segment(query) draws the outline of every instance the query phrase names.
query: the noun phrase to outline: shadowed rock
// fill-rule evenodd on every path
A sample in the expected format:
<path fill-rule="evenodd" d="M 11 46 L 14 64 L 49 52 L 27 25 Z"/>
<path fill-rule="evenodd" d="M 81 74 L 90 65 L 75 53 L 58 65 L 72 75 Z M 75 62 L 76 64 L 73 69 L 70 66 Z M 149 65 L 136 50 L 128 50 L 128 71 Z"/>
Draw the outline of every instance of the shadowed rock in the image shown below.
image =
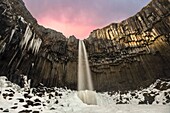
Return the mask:
<path fill-rule="evenodd" d="M 10 112 L 8 111 L 10 110 L 6 109 L 2 112 Z"/>
<path fill-rule="evenodd" d="M 33 110 L 21 110 L 23 111 L 19 111 L 18 113 L 29 113 Z"/>

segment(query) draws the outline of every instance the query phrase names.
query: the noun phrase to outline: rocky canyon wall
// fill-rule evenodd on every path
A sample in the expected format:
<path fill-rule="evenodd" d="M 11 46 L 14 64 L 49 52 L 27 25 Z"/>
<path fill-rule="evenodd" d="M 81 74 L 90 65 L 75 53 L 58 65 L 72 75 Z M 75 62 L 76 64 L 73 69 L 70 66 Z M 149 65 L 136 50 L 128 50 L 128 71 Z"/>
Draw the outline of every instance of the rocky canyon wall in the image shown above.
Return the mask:
<path fill-rule="evenodd" d="M 66 38 L 62 33 L 55 31 L 51 29 L 44 28 L 43 26 L 38 25 L 36 21 L 25 7 L 25 5 L 22 0 L 1 0 L 0 3 L 0 62 L 0 75 L 4 75 L 14 82 L 19 83 L 22 78 L 20 75 L 27 75 L 31 82 L 32 86 L 36 86 L 37 84 L 42 83 L 48 86 L 67 86 L 72 88 L 76 88 L 77 78 L 77 62 L 78 52 L 77 54 L 78 48 L 78 40 L 74 36 L 70 36 L 70 38 Z"/>
<path fill-rule="evenodd" d="M 119 23 L 113 23 L 101 29 L 94 30 L 89 37 L 84 41 L 86 45 L 89 56 L 90 65 L 95 89 L 99 91 L 135 89 L 148 86 L 158 78 L 170 78 L 170 47 L 169 43 L 170 39 L 170 0 L 154 0 L 135 15 Z M 21 75 L 26 75 L 31 81 L 31 85 L 35 86 L 41 83 L 49 87 L 54 86 L 66 86 L 73 89 L 77 89 L 77 80 L 78 40 L 73 36 L 66 38 L 62 33 L 49 29 L 45 28 L 42 26 L 38 25 L 36 19 L 33 18 L 26 8 L 22 0 L 1 0 L 0 3 L 0 75 L 6 75 L 10 80 L 20 84 Z"/>
<path fill-rule="evenodd" d="M 103 90 L 107 88 L 108 89 L 133 89 L 143 87 L 145 87 L 150 84 L 158 78 L 170 78 L 170 44 L 170 0 L 154 0 L 150 3 L 139 12 L 135 15 L 119 23 L 113 23 L 101 29 L 94 30 L 86 41 L 87 48 L 88 50 L 91 67 L 93 78 L 93 80 L 99 82 L 95 82 L 95 87 L 99 87 Z"/>

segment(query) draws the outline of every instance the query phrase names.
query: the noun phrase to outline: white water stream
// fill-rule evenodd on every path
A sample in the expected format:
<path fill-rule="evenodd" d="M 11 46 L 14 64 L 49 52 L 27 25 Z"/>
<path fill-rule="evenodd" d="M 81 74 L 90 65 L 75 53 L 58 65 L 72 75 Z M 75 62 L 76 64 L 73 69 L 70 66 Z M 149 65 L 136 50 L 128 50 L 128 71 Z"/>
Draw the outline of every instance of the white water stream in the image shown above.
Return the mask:
<path fill-rule="evenodd" d="M 77 94 L 80 99 L 85 103 L 87 104 L 91 104 L 95 105 L 97 104 L 96 97 L 96 93 L 97 92 L 93 91 L 93 84 L 91 76 L 90 68 L 89 65 L 88 58 L 84 42 L 80 40 L 79 43 L 78 65 L 78 92 Z"/>

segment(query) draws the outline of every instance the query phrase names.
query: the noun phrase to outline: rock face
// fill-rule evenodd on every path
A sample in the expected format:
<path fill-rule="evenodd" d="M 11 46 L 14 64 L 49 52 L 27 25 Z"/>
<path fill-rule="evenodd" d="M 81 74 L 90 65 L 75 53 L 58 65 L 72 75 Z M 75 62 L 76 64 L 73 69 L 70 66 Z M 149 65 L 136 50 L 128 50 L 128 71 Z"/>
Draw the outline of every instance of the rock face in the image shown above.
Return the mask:
<path fill-rule="evenodd" d="M 73 35 L 68 40 L 62 33 L 49 29 L 47 29 L 42 26 L 38 25 L 36 21 L 27 10 L 22 0 L 1 0 L 0 3 L 0 62 L 0 75 L 5 75 L 11 80 L 16 83 L 21 84 L 22 80 L 20 80 L 22 75 L 27 75 L 30 80 L 31 78 L 31 86 L 35 86 L 41 82 L 42 83 L 48 86 L 65 86 L 65 83 L 69 87 L 76 88 L 77 76 L 76 78 L 77 72 L 77 55 L 78 47 L 77 49 L 78 41 Z"/>
<path fill-rule="evenodd" d="M 119 23 L 113 23 L 101 29 L 94 30 L 91 34 L 88 39 L 84 40 L 88 51 L 91 70 L 95 89 L 100 91 L 136 89 L 140 87 L 145 87 L 149 85 L 158 78 L 170 78 L 170 37 L 170 0 L 154 0 L 150 3 L 134 16 L 127 19 Z M 22 0 L 1 0 L 0 3 L 0 69 L 0 75 L 6 75 L 11 80 L 17 83 L 22 82 L 18 79 L 22 75 L 27 75 L 30 80 L 31 78 L 31 85 L 35 86 L 41 83 L 47 86 L 66 86 L 73 89 L 77 89 L 77 74 L 78 40 L 73 36 L 66 38 L 63 34 L 53 30 L 45 28 L 37 24 L 37 22 L 26 9 Z"/>
<path fill-rule="evenodd" d="M 141 87 L 145 87 L 150 84 L 157 78 L 170 78 L 170 45 L 170 1 L 166 0 L 154 0 L 150 3 L 134 16 L 127 19 L 119 23 L 114 23 L 107 26 L 101 29 L 94 30 L 86 41 L 87 48 L 88 50 L 91 67 L 93 78 L 95 85 L 95 87 L 99 88 L 99 86 L 102 90 L 107 89 L 133 89 Z"/>

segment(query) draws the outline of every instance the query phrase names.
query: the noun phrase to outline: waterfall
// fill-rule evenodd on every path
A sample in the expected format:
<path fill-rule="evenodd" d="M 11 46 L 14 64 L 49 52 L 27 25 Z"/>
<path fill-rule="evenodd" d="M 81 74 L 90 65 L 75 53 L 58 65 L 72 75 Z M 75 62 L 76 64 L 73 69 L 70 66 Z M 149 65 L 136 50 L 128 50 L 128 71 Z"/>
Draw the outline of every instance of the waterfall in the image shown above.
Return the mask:
<path fill-rule="evenodd" d="M 78 88 L 79 92 L 81 90 L 93 90 L 93 86 L 92 81 L 91 74 L 90 70 L 89 65 L 87 54 L 84 42 L 80 40 L 79 43 L 79 51 L 78 66 Z"/>
<path fill-rule="evenodd" d="M 96 97 L 96 93 L 97 92 L 93 91 L 93 85 L 91 75 L 88 59 L 88 58 L 84 42 L 80 40 L 79 43 L 78 65 L 78 91 L 77 95 L 82 101 L 83 102 L 90 105 L 95 105 L 97 104 Z"/>

